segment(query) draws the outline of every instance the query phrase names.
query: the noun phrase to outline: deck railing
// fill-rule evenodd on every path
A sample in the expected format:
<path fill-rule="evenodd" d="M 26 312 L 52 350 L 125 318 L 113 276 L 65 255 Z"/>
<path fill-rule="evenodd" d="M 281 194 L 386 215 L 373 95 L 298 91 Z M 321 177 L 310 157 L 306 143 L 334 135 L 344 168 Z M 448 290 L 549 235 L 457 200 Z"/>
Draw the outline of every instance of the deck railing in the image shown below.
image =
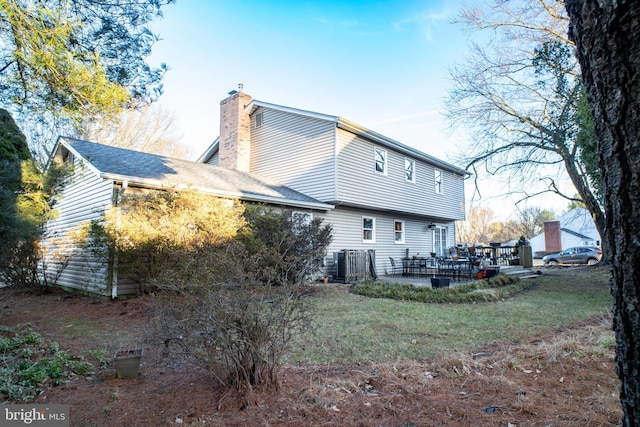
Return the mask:
<path fill-rule="evenodd" d="M 474 256 L 489 259 L 492 265 L 510 265 L 512 261 L 518 258 L 518 247 L 514 246 L 476 246 L 474 250 Z"/>

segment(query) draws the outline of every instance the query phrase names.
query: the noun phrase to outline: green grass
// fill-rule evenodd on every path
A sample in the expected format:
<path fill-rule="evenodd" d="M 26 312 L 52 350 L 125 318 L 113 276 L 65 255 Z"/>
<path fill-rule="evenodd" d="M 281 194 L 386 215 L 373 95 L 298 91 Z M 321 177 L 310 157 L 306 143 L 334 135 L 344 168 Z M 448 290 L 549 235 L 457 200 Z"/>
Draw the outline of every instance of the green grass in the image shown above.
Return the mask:
<path fill-rule="evenodd" d="M 297 337 L 286 360 L 290 363 L 352 363 L 372 361 L 421 360 L 450 355 L 458 351 L 465 352 L 476 350 L 497 340 L 524 340 L 535 335 L 582 322 L 608 312 L 611 306 L 607 272 L 601 269 L 589 268 L 585 269 L 553 270 L 535 279 L 528 279 L 533 285 L 530 289 L 504 301 L 485 303 L 453 304 L 435 304 L 379 298 L 371 298 L 337 290 L 325 292 L 315 297 L 318 309 L 315 333 Z"/>

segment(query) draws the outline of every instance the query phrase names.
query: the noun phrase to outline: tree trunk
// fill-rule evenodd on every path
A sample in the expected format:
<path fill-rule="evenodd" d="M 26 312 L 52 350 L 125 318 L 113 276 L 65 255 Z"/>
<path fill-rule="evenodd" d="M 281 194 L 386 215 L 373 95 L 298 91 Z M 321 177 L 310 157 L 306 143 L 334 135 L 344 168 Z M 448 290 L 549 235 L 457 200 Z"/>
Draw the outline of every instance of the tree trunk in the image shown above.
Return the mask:
<path fill-rule="evenodd" d="M 609 253 L 604 254 L 611 260 L 612 275 L 612 292 L 614 303 L 614 327 L 616 334 L 616 368 L 621 381 L 620 397 L 626 426 L 640 426 L 640 171 L 640 3 L 636 0 L 566 0 L 566 8 L 571 20 L 570 37 L 575 41 L 585 87 L 594 118 L 599 147 L 600 164 L 604 179 L 606 224 Z"/>
<path fill-rule="evenodd" d="M 565 165 L 568 176 L 576 189 L 586 208 L 591 215 L 601 240 L 600 244 L 604 253 L 609 253 L 608 242 L 606 235 L 606 226 L 605 215 L 596 197 L 587 183 L 587 178 L 579 171 L 574 158 L 572 162 L 565 159 Z M 607 264 L 608 260 L 603 258 L 602 263 Z"/>

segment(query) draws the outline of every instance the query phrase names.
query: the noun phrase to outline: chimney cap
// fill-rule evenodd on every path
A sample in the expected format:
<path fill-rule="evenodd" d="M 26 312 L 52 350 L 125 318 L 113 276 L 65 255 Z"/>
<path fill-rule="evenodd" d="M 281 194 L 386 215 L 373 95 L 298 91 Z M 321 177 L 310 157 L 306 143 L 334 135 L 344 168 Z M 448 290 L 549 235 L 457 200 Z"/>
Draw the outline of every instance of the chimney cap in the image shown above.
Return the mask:
<path fill-rule="evenodd" d="M 243 92 L 243 86 L 245 86 L 241 83 L 238 84 L 238 88 L 236 91 L 235 89 L 229 92 L 228 91 L 228 95 L 233 95 L 239 92 Z"/>

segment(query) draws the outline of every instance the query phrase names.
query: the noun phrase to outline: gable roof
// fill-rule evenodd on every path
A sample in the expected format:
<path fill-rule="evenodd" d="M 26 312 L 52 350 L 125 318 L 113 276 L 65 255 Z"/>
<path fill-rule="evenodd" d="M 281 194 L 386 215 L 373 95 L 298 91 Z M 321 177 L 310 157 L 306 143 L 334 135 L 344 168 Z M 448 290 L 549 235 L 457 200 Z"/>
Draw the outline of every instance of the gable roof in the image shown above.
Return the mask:
<path fill-rule="evenodd" d="M 414 158 L 436 166 L 442 169 L 467 177 L 471 174 L 463 169 L 385 136 L 341 117 L 289 107 L 257 100 L 252 100 L 245 108 L 246 114 L 251 114 L 259 107 L 267 108 L 311 118 L 319 119 L 334 123 L 337 128 L 343 129 L 365 139 L 381 145 L 387 147 Z M 219 139 L 218 137 L 197 160 L 199 162 L 207 162 L 218 149 L 219 145 Z"/>
<path fill-rule="evenodd" d="M 324 203 L 276 182 L 252 174 L 211 165 L 130 150 L 67 137 L 60 137 L 54 151 L 55 156 L 65 156 L 65 150 L 84 160 L 87 166 L 103 179 L 119 182 L 126 182 L 130 185 L 153 189 L 165 189 L 170 188 L 183 189 L 192 188 L 201 192 L 221 197 L 235 198 L 248 201 L 328 211 L 334 206 Z"/>

